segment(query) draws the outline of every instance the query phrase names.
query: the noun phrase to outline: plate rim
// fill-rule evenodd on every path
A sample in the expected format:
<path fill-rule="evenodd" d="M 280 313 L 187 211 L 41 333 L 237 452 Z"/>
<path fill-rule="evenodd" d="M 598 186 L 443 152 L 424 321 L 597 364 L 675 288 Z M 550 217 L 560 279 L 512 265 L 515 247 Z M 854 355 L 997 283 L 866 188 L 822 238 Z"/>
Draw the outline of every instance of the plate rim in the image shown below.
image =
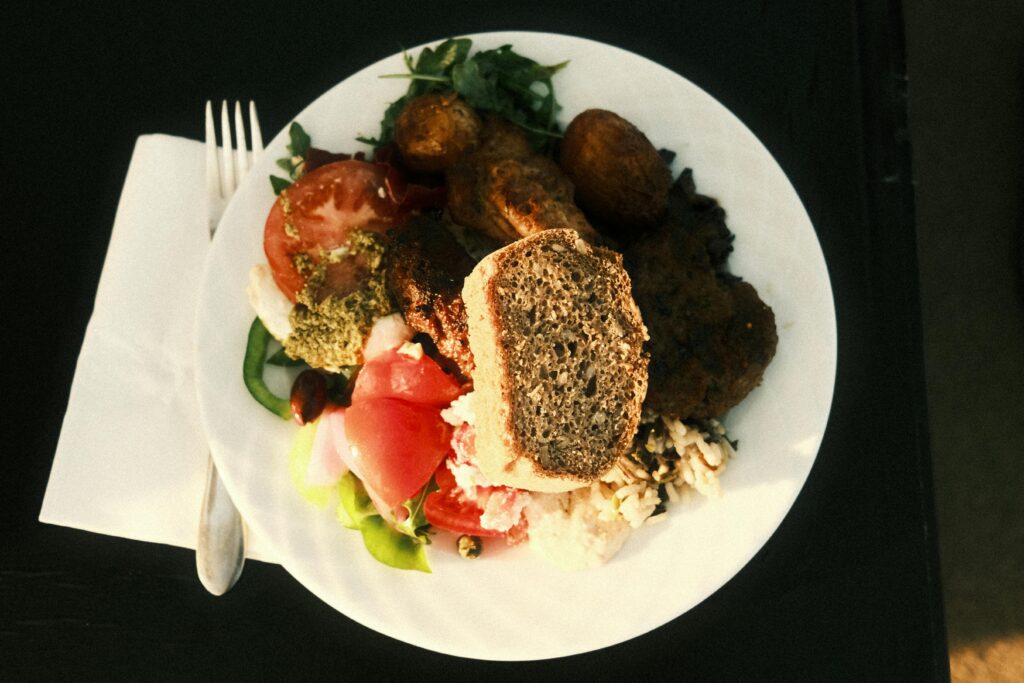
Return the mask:
<path fill-rule="evenodd" d="M 316 596 L 355 621 L 386 636 L 445 654 L 482 659 L 509 661 L 541 659 L 577 654 L 609 646 L 651 631 L 680 616 L 705 600 L 734 578 L 771 539 L 791 511 L 805 484 L 824 438 L 834 396 L 838 345 L 835 311 L 835 300 L 828 269 L 817 233 L 802 201 L 775 157 L 742 121 L 718 100 L 684 76 L 642 55 L 620 47 L 589 38 L 568 34 L 537 31 L 489 31 L 459 35 L 472 39 L 476 48 L 481 39 L 500 39 L 517 47 L 516 37 L 527 36 L 532 39 L 550 39 L 572 41 L 588 45 L 592 49 L 617 51 L 638 59 L 674 78 L 681 79 L 707 97 L 723 113 L 732 119 L 732 124 L 741 126 L 760 147 L 759 152 L 766 155 L 782 174 L 791 189 L 811 231 L 824 278 L 823 283 L 827 290 L 829 305 L 828 330 L 831 374 L 828 378 L 826 408 L 820 416 L 821 426 L 814 453 L 785 510 L 767 536 L 752 549 L 748 557 L 704 596 L 678 613 L 656 623 L 650 623 L 627 638 L 615 638 L 605 642 L 593 642 L 575 650 L 537 656 L 527 652 L 524 657 L 506 654 L 497 656 L 487 653 L 471 653 L 455 648 L 439 648 L 433 643 L 397 635 L 381 624 L 353 616 L 313 588 L 298 575 L 284 558 L 277 557 L 283 567 Z M 299 120 L 349 80 L 374 68 L 381 66 L 403 54 L 399 51 L 346 75 L 288 121 Z M 212 248 L 205 263 L 201 286 L 200 304 L 197 308 L 197 328 L 194 351 L 197 358 L 197 383 L 199 382 L 198 369 L 202 367 L 199 329 L 214 261 Z M 224 483 L 233 499 L 239 499 L 235 481 L 224 455 L 215 449 L 212 454 L 219 471 L 227 471 Z M 211 409 L 204 404 L 205 396 L 199 391 L 202 428 L 209 439 L 211 430 L 208 422 Z M 265 146 L 269 154 L 287 135 L 287 125 Z M 416 54 L 425 46 L 435 46 L 445 38 L 439 38 L 408 49 L 409 53 Z M 234 202 L 225 210 L 225 216 L 231 216 Z M 272 539 L 266 538 L 269 547 L 278 552 Z"/>

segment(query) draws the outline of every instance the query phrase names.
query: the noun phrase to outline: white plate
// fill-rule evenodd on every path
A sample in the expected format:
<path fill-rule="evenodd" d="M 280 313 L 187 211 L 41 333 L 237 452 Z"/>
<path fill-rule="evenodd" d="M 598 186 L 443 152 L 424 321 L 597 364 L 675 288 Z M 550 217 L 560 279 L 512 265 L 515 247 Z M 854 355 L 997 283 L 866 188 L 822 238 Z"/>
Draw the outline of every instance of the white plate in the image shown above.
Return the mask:
<path fill-rule="evenodd" d="M 285 568 L 312 592 L 349 617 L 374 630 L 418 646 L 453 655 L 496 660 L 538 659 L 574 654 L 612 645 L 652 630 L 694 607 L 736 574 L 765 543 L 786 515 L 809 473 L 824 432 L 832 396 L 836 359 L 835 318 L 828 273 L 812 225 L 795 191 L 767 150 L 735 116 L 688 80 L 636 54 L 585 39 L 551 34 L 510 32 L 473 35 L 475 50 L 510 44 L 519 52 L 545 64 L 572 61 L 554 80 L 564 123 L 588 107 L 612 109 L 637 125 L 657 146 L 677 151 L 674 172 L 693 167 L 698 190 L 721 200 L 736 239 L 730 268 L 753 284 L 775 311 L 779 335 L 778 353 L 759 388 L 725 420 L 741 450 L 722 478 L 724 496 L 717 500 L 692 499 L 672 506 L 665 522 L 636 531 L 620 554 L 604 567 L 572 574 L 548 566 L 524 548 L 489 550 L 481 559 L 469 563 L 436 543 L 428 550 L 434 573 L 403 572 L 380 565 L 363 549 L 359 534 L 338 526 L 330 509 L 321 511 L 304 502 L 291 487 L 286 460 L 294 426 L 271 415 L 248 396 L 240 377 L 247 329 L 253 317 L 244 293 L 249 267 L 262 260 L 263 222 L 274 199 L 267 176 L 277 171 L 273 160 L 286 155 L 287 132 L 278 133 L 227 209 L 206 264 L 197 329 L 197 381 L 203 419 L 217 467 L 252 532 L 265 540 Z M 356 134 L 376 135 L 384 107 L 403 93 L 407 83 L 377 76 L 405 71 L 400 54 L 371 65 L 335 86 L 296 117 L 319 147 L 340 151 L 357 151 Z"/>

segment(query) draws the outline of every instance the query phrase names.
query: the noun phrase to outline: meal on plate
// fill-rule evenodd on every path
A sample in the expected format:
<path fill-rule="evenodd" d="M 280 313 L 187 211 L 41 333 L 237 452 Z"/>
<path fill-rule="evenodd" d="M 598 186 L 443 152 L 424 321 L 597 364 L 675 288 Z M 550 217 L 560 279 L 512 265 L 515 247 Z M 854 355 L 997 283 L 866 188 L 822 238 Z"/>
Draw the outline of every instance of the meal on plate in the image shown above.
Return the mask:
<path fill-rule="evenodd" d="M 735 448 L 719 419 L 758 386 L 778 344 L 773 313 L 754 289 L 727 268 L 733 239 L 717 201 L 698 194 L 689 168 L 673 179 L 671 151 L 659 150 L 631 122 L 598 107 L 581 112 L 561 131 L 552 79 L 567 63 L 544 67 L 507 47 L 472 53 L 469 39 L 451 39 L 406 60 L 408 91 L 385 110 L 377 138 L 357 138 L 373 150 L 349 154 L 317 149 L 299 123 L 291 124 L 289 156 L 278 163 L 287 176 L 270 179 L 277 195 L 263 229 L 267 262 L 252 267 L 248 295 L 257 315 L 249 333 L 243 379 L 254 397 L 275 414 L 298 423 L 288 465 L 298 493 L 318 506 L 335 505 L 339 523 L 359 533 L 372 556 L 392 567 L 430 571 L 425 546 L 449 542 L 467 559 L 479 556 L 487 543 L 526 544 L 552 563 L 571 569 L 601 565 L 617 552 L 634 528 L 663 519 L 671 504 L 691 492 L 712 496 Z M 277 397 L 262 380 L 265 363 L 296 367 L 290 397 Z"/>

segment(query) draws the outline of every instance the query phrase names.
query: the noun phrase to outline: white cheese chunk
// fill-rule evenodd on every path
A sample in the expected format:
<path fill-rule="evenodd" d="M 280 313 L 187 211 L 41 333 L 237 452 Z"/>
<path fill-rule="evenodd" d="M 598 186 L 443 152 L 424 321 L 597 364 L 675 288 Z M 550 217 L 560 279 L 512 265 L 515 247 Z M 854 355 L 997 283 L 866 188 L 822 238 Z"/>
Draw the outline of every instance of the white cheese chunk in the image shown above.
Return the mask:
<path fill-rule="evenodd" d="M 257 264 L 250 269 L 247 293 L 249 301 L 256 314 L 273 337 L 283 343 L 291 332 L 290 314 L 294 306 L 284 293 L 279 289 L 267 264 Z"/>

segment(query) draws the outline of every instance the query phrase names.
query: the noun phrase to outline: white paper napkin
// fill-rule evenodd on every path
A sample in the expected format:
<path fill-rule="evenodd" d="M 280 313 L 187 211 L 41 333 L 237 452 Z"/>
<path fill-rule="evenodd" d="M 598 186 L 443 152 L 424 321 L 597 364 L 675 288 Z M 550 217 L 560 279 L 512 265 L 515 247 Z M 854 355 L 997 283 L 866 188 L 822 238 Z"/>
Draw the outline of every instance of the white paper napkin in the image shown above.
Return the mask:
<path fill-rule="evenodd" d="M 162 135 L 146 135 L 137 140 L 123 188 L 95 302 L 76 367 L 70 397 L 40 515 L 40 521 L 110 535 L 194 549 L 208 453 L 198 413 L 194 384 L 193 329 L 203 263 L 209 246 L 204 178 L 204 145 L 194 141 Z M 272 555 L 256 536 L 249 534 L 248 557 L 272 561 Z"/>

